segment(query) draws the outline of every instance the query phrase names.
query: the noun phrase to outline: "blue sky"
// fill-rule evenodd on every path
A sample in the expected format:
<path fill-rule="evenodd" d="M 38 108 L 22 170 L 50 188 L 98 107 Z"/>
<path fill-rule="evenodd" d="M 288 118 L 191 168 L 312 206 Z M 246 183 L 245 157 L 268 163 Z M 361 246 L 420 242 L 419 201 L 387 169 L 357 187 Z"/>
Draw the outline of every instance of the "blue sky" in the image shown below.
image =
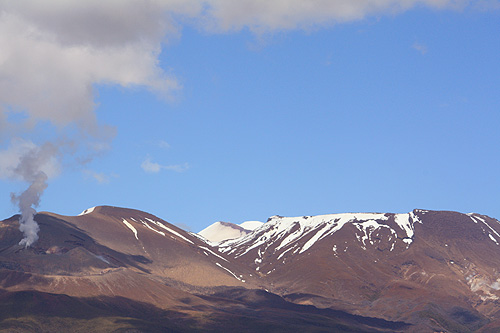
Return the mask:
<path fill-rule="evenodd" d="M 284 27 L 266 17 L 258 26 L 242 20 L 241 27 L 214 14 L 211 18 L 221 24 L 215 28 L 202 25 L 196 13 L 175 23 L 174 28 L 163 30 L 161 39 L 146 32 L 152 41 L 145 57 L 169 84 L 158 88 L 156 73 L 126 81 L 122 69 L 107 75 L 108 62 L 82 57 L 82 72 L 74 76 L 92 84 L 93 91 L 90 97 L 69 99 L 59 113 L 49 114 L 0 94 L 6 119 L 2 128 L 3 170 L 0 212 L 5 219 L 19 210 L 10 200 L 10 192 L 21 193 L 30 182 L 8 173 L 7 152 L 14 150 L 12 141 L 20 138 L 39 146 L 46 142 L 76 141 L 77 145 L 64 145 L 49 163 L 54 170 L 37 209 L 73 216 L 94 205 L 112 205 L 141 209 L 197 232 L 217 220 L 239 223 L 248 220 L 264 220 L 275 214 L 293 216 L 348 212 L 407 212 L 415 208 L 481 213 L 500 219 L 500 135 L 498 131 L 500 120 L 500 14 L 498 2 L 487 2 L 488 6 L 479 8 L 471 2 L 463 8 L 436 8 L 418 0 L 415 6 L 395 13 L 390 6 L 373 13 L 368 10 L 354 20 L 332 10 L 332 18 L 325 21 L 322 16 L 300 17 Z M 83 117 L 76 116 L 60 123 L 61 115 L 80 101 L 95 103 Z M 43 32 L 43 21 L 26 8 L 11 9 Z M 42 69 L 40 75 L 29 74 L 44 82 L 62 81 L 53 90 L 59 94 L 65 85 L 66 76 L 46 75 Z M 92 41 L 94 51 L 107 50 L 107 40 Z M 63 39 L 53 43 L 62 49 L 82 42 L 70 43 Z M 2 78 L 2 87 L 17 82 Z M 94 122 L 91 130 L 81 123 Z M 38 59 L 36 51 L 26 58 Z M 100 142 L 105 149 L 92 149 Z M 139 63 L 135 57 L 129 66 Z M 0 62 L 0 72 L 7 70 Z"/>

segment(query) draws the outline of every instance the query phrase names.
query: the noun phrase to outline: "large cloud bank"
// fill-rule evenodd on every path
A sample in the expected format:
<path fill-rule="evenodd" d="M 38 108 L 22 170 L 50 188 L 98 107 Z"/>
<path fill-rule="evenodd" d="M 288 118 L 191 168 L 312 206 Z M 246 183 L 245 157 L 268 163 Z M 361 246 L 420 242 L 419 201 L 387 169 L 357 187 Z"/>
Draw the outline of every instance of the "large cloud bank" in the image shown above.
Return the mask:
<path fill-rule="evenodd" d="M 437 0 L 242 0 L 237 1 L 227 0 L 198 1 L 194 0 L 118 0 L 96 1 L 57 0 L 47 1 L 26 0 L 22 1 L 0 1 L 0 98 L 3 110 L 25 111 L 32 122 L 48 120 L 59 127 L 74 123 L 90 132 L 95 131 L 94 99 L 92 88 L 94 84 L 114 84 L 126 87 L 142 86 L 163 94 L 179 88 L 177 81 L 158 66 L 158 57 L 163 44 L 169 37 L 178 33 L 183 24 L 191 24 L 214 32 L 238 30 L 249 28 L 257 33 L 324 25 L 361 19 L 367 16 L 401 12 L 416 6 L 425 6 L 433 8 L 458 8 L 467 5 L 467 1 Z"/>

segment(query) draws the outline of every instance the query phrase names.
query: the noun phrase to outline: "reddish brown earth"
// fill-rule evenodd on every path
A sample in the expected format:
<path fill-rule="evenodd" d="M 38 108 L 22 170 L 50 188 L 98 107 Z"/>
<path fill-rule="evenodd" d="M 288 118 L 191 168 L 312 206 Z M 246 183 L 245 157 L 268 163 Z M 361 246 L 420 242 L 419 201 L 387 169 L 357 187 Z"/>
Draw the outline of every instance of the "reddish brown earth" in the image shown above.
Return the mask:
<path fill-rule="evenodd" d="M 28 248 L 18 246 L 22 236 L 18 229 L 18 215 L 0 222 L 0 331 L 59 331 L 69 327 L 74 331 L 228 331 L 327 331 L 490 332 L 500 331 L 500 225 L 498 221 L 482 215 L 416 210 L 409 214 L 344 214 L 290 218 L 273 217 L 265 224 L 244 237 L 215 244 L 152 215 L 135 210 L 103 206 L 81 216 L 62 216 L 50 213 L 39 213 L 35 219 L 40 224 L 39 240 Z"/>

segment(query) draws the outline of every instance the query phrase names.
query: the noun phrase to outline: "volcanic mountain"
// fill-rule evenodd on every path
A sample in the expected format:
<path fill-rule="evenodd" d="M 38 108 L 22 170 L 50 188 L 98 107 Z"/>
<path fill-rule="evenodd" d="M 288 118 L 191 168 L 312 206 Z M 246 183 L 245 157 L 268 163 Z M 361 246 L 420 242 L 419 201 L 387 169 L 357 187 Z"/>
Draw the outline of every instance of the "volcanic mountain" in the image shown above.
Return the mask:
<path fill-rule="evenodd" d="M 40 226 L 39 240 L 28 248 L 17 245 L 22 238 L 17 215 L 0 222 L 0 330 L 13 331 L 76 331 L 244 331 L 304 331 L 435 332 L 499 331 L 500 326 L 500 223 L 484 215 L 437 211 L 415 210 L 407 214 L 370 213 L 291 217 L 272 216 L 267 222 L 232 239 L 212 242 L 199 235 L 185 231 L 151 214 L 131 209 L 102 206 L 89 209 L 78 216 L 63 216 L 51 213 L 40 213 L 34 218 Z"/>
<path fill-rule="evenodd" d="M 223 222 L 219 221 L 202 230 L 198 234 L 202 236 L 206 239 L 212 242 L 220 242 L 224 240 L 234 239 L 242 237 L 250 233 L 254 230 L 262 225 L 264 223 L 257 221 L 248 221 L 238 225 L 228 222 Z"/>
<path fill-rule="evenodd" d="M 474 330 L 500 317 L 500 225 L 498 221 L 482 215 L 416 210 L 407 214 L 340 214 L 289 218 L 274 216 L 265 224 L 251 234 L 239 239 L 226 241 L 219 244 L 219 250 L 241 263 L 253 268 L 272 286 L 270 290 L 296 303 L 341 309 L 354 313 L 413 323 L 419 329 L 460 331 Z"/>

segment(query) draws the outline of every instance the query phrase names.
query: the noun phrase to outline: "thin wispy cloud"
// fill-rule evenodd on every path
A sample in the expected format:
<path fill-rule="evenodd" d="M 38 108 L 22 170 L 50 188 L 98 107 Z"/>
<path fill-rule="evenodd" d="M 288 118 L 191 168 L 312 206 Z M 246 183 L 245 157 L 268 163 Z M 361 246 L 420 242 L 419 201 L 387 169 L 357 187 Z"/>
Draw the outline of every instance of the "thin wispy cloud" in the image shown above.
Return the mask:
<path fill-rule="evenodd" d="M 415 42 L 412 46 L 413 50 L 414 49 L 423 55 L 425 55 L 428 51 L 428 50 L 427 46 L 421 43 L 417 42 Z"/>
<path fill-rule="evenodd" d="M 107 174 L 100 172 L 96 172 L 92 170 L 84 170 L 84 174 L 88 177 L 95 180 L 97 183 L 101 184 L 105 184 L 110 183 L 113 178 L 118 178 L 118 175 L 114 174 Z"/>
<path fill-rule="evenodd" d="M 141 164 L 141 168 L 147 173 L 158 173 L 163 170 L 165 170 L 177 172 L 183 172 L 189 169 L 189 164 L 187 163 L 171 165 L 162 165 L 158 163 L 151 161 L 150 157 L 147 157 Z"/>
<path fill-rule="evenodd" d="M 500 2 L 497 0 L 479 0 L 473 5 L 478 9 L 484 11 L 495 10 L 499 10 L 500 8 Z"/>
<path fill-rule="evenodd" d="M 184 164 L 168 165 L 162 166 L 161 165 L 162 169 L 176 172 L 183 172 L 187 171 L 190 167 L 191 166 L 187 163 L 182 163 Z"/>
<path fill-rule="evenodd" d="M 161 171 L 162 167 L 160 164 L 151 161 L 150 158 L 148 158 L 141 163 L 141 167 L 145 172 L 150 173 L 157 173 Z"/>
<path fill-rule="evenodd" d="M 158 142 L 158 146 L 163 149 L 170 149 L 171 147 L 171 145 L 167 142 L 163 140 L 161 140 Z"/>

